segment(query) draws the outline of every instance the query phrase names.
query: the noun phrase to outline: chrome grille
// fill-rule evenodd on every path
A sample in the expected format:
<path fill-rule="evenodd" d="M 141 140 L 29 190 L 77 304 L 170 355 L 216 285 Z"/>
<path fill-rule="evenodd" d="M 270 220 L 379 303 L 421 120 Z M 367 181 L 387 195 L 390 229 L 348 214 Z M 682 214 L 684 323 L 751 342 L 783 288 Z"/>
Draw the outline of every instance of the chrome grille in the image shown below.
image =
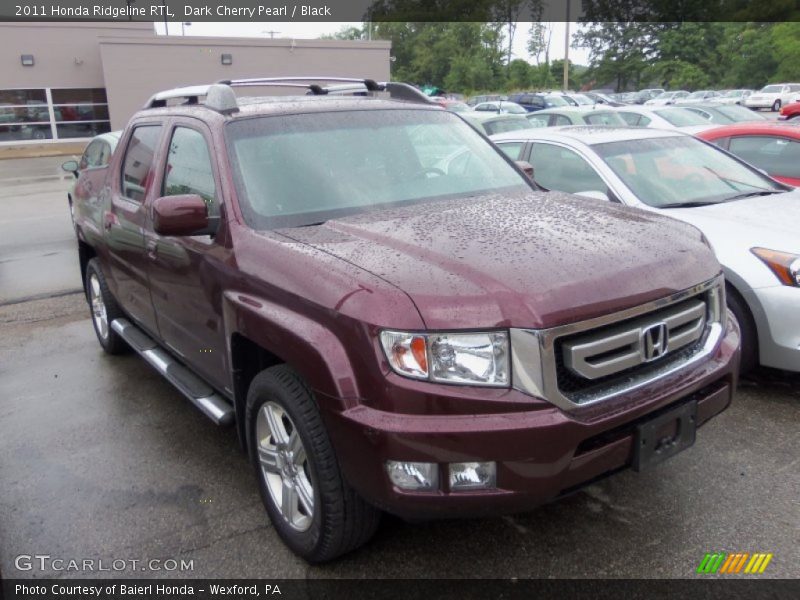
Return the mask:
<path fill-rule="evenodd" d="M 723 277 L 719 276 L 702 284 L 664 298 L 617 313 L 548 329 L 511 329 L 513 387 L 529 394 L 544 398 L 567 411 L 605 400 L 655 381 L 705 359 L 717 348 L 724 333 L 726 312 Z"/>
<path fill-rule="evenodd" d="M 562 354 L 564 366 L 573 374 L 590 381 L 610 376 L 643 364 L 666 358 L 679 349 L 698 341 L 704 332 L 708 310 L 704 298 L 693 298 L 678 304 L 617 324 L 560 340 L 558 351 Z"/>

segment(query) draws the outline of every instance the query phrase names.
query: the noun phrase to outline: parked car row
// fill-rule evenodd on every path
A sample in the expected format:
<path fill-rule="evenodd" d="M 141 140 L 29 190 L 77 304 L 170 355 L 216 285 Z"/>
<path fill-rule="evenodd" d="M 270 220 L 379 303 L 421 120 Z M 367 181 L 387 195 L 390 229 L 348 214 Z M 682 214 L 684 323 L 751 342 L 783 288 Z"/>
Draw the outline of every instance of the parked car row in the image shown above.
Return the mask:
<path fill-rule="evenodd" d="M 665 90 L 658 88 L 643 89 L 638 92 L 612 93 L 594 92 L 568 93 L 552 91 L 548 92 L 529 92 L 513 94 L 509 96 L 478 96 L 471 106 L 489 99 L 496 100 L 509 100 L 519 103 L 528 110 L 537 110 L 552 107 L 544 105 L 540 102 L 532 103 L 531 99 L 537 97 L 556 96 L 573 106 L 604 104 L 612 106 L 631 105 L 663 106 L 668 105 L 688 105 L 712 102 L 718 104 L 740 105 L 753 109 L 769 109 L 776 113 L 784 106 L 800 99 L 800 84 L 792 83 L 770 84 L 757 91 L 748 89 L 704 90 L 693 91 L 679 90 Z"/>
<path fill-rule="evenodd" d="M 78 176 L 70 198 L 90 316 L 101 348 L 112 355 L 133 348 L 216 424 L 233 424 L 252 464 L 265 508 L 278 534 L 294 552 L 312 562 L 328 561 L 369 541 L 384 510 L 410 519 L 497 514 L 528 509 L 623 468 L 647 469 L 694 444 L 696 429 L 731 404 L 741 362 L 800 369 L 800 250 L 795 230 L 799 194 L 719 147 L 679 132 L 627 126 L 626 116 L 665 118 L 648 107 L 604 108 L 557 105 L 521 114 L 500 113 L 507 98 L 487 98 L 499 111 L 450 112 L 428 101 L 414 103 L 403 84 L 350 80 L 351 95 L 328 94 L 320 79 L 272 78 L 168 90 L 154 95 L 121 133 L 94 139 L 79 162 L 63 165 Z M 237 97 L 235 90 L 259 83 L 295 86 L 308 84 L 309 95 L 268 100 Z"/>

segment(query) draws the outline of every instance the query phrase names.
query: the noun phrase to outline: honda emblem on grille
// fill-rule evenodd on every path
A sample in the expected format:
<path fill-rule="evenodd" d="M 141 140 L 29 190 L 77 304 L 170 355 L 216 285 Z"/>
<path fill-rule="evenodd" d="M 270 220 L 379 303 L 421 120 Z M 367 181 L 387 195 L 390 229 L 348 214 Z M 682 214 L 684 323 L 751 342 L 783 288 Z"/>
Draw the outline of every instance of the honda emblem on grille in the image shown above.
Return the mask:
<path fill-rule="evenodd" d="M 656 324 L 648 326 L 641 331 L 640 349 L 644 362 L 649 362 L 657 359 L 666 354 L 668 348 L 669 336 L 668 326 L 664 321 Z"/>

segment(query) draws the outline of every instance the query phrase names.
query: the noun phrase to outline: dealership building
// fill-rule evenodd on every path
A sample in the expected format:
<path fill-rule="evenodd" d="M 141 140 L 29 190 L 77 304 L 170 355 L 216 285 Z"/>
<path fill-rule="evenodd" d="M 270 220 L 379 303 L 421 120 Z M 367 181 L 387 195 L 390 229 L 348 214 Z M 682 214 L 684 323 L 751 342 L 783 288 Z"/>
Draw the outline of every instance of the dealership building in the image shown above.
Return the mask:
<path fill-rule="evenodd" d="M 4 150 L 26 148 L 45 150 L 73 149 L 96 134 L 123 128 L 131 116 L 157 91 L 180 86 L 210 83 L 222 79 L 308 75 L 369 78 L 384 82 L 390 78 L 390 43 L 385 41 L 356 41 L 219 37 L 195 37 L 157 36 L 151 22 L 72 23 L 0 23 L 0 157 Z"/>

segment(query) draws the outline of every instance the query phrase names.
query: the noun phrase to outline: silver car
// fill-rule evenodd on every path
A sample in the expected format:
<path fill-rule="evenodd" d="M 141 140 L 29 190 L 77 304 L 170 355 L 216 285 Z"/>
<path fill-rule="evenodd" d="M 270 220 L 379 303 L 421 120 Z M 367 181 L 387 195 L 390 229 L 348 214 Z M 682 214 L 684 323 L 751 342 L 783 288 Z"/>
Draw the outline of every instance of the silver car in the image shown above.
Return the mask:
<path fill-rule="evenodd" d="M 626 106 L 613 109 L 631 126 L 638 127 L 646 127 L 666 129 L 677 129 L 688 133 L 695 134 L 714 126 L 705 119 L 684 107 L 668 106 Z"/>
<path fill-rule="evenodd" d="M 728 305 L 740 323 L 742 334 L 742 371 L 758 364 L 793 371 L 800 371 L 800 199 L 800 191 L 775 181 L 753 167 L 717 147 L 680 132 L 638 128 L 564 127 L 532 129 L 492 136 L 492 140 L 513 159 L 527 161 L 533 165 L 536 182 L 543 187 L 654 211 L 662 211 L 699 228 L 715 250 L 725 272 Z"/>

